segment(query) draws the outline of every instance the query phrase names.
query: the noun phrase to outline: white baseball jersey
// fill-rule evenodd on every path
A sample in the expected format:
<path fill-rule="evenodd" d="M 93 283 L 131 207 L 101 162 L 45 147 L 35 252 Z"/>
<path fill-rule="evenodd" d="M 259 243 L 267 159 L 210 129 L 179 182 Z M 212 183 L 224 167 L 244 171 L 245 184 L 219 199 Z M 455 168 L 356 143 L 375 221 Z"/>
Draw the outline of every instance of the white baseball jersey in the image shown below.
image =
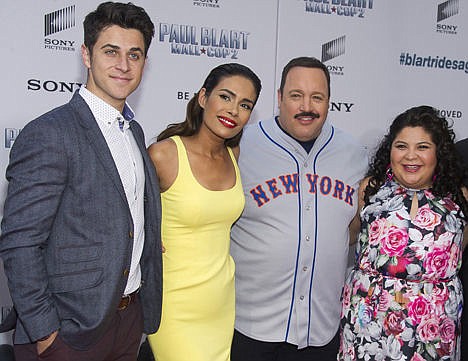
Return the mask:
<path fill-rule="evenodd" d="M 241 141 L 239 163 L 246 202 L 244 212 L 232 229 L 231 253 L 236 263 L 236 329 L 247 336 L 262 341 L 291 343 L 301 348 L 309 346 L 321 346 L 329 343 L 338 330 L 341 306 L 340 297 L 345 278 L 349 245 L 348 227 L 357 209 L 358 183 L 363 177 L 368 164 L 367 152 L 351 136 L 335 128 L 327 120 L 309 155 L 300 144 L 281 130 L 273 118 L 246 127 Z"/>

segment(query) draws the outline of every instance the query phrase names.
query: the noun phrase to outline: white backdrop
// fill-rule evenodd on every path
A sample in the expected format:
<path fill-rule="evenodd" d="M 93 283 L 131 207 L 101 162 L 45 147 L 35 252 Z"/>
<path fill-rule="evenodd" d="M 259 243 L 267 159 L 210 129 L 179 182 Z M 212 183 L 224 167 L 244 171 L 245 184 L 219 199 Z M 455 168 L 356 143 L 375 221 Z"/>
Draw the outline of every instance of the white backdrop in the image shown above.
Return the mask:
<path fill-rule="evenodd" d="M 334 124 L 350 132 L 371 150 L 396 115 L 411 106 L 427 104 L 438 108 L 442 114 L 451 118 L 458 138 L 468 137 L 467 111 L 468 57 L 468 6 L 461 0 L 150 0 L 134 0 L 136 4 L 144 7 L 155 22 L 156 33 L 151 46 L 143 82 L 129 100 L 145 130 L 148 144 L 167 124 L 183 120 L 187 101 L 198 89 L 211 68 L 223 62 L 240 62 L 252 68 L 262 80 L 263 90 L 251 121 L 270 116 L 277 111 L 276 94 L 282 68 L 292 58 L 298 56 L 313 56 L 323 59 L 331 71 L 331 105 L 329 115 Z M 3 79 L 1 91 L 4 139 L 0 155 L 0 173 L 4 174 L 14 137 L 27 122 L 48 110 L 68 101 L 73 93 L 86 79 L 80 56 L 80 47 L 83 41 L 82 22 L 85 15 L 97 7 L 99 0 L 21 0 L 3 0 L 0 15 L 0 40 L 5 53 L 0 60 Z M 0 271 L 0 306 L 11 305 L 4 278 Z M 3 176 L 0 180 L 0 206 L 5 196 L 6 183 Z"/>

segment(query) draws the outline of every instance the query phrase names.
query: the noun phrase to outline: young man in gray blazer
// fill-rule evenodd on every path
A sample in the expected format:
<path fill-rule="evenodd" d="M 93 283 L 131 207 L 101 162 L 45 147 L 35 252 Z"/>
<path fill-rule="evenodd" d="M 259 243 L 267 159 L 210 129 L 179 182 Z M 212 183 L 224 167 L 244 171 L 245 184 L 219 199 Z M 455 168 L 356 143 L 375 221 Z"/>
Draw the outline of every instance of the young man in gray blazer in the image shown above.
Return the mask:
<path fill-rule="evenodd" d="M 47 113 L 27 124 L 17 138 L 11 150 L 6 176 L 9 183 L 4 209 L 0 249 L 12 299 L 18 315 L 14 340 L 16 360 L 100 360 L 136 360 L 142 332 L 152 333 L 157 330 L 160 319 L 161 297 L 161 257 L 159 188 L 156 173 L 146 152 L 144 135 L 125 99 L 139 86 L 155 26 L 143 8 L 130 4 L 106 2 L 85 17 L 82 57 L 88 73 L 87 84 L 76 92 L 70 102 Z"/>

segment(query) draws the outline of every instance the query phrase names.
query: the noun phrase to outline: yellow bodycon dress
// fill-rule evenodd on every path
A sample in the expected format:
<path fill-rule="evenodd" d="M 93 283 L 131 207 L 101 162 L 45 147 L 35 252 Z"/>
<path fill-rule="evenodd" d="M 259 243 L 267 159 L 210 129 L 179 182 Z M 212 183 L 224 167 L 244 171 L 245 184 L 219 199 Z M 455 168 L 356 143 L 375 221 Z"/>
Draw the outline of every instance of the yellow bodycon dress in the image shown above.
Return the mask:
<path fill-rule="evenodd" d="M 163 256 L 163 302 L 161 326 L 156 333 L 148 336 L 156 361 L 229 361 L 235 314 L 234 263 L 229 253 L 231 224 L 241 215 L 245 203 L 239 170 L 231 149 L 228 149 L 236 172 L 236 183 L 232 188 L 224 191 L 211 191 L 200 185 L 192 174 L 185 148 L 180 138 L 176 136 L 172 138 L 177 145 L 179 166 L 177 178 L 170 188 L 162 193 L 162 239 L 166 250 Z"/>

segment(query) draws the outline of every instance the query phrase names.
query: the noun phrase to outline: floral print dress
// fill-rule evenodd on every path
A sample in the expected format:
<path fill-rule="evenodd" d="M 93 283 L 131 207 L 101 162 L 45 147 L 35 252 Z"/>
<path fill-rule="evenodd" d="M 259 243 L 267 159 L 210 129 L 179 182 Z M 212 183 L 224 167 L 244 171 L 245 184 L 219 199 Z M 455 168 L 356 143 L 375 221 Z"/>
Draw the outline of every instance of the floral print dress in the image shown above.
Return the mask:
<path fill-rule="evenodd" d="M 370 199 L 370 204 L 361 211 L 361 230 L 358 242 L 356 267 L 349 275 L 343 290 L 342 302 L 340 351 L 337 360 L 406 360 L 411 361 L 434 360 L 460 360 L 460 320 L 463 304 L 462 287 L 457 275 L 461 262 L 464 221 L 459 217 L 459 207 L 448 197 L 442 198 L 434 196 L 430 189 L 420 190 L 406 189 L 390 180 Z M 413 196 L 418 196 L 418 211 L 414 218 L 409 217 Z"/>

